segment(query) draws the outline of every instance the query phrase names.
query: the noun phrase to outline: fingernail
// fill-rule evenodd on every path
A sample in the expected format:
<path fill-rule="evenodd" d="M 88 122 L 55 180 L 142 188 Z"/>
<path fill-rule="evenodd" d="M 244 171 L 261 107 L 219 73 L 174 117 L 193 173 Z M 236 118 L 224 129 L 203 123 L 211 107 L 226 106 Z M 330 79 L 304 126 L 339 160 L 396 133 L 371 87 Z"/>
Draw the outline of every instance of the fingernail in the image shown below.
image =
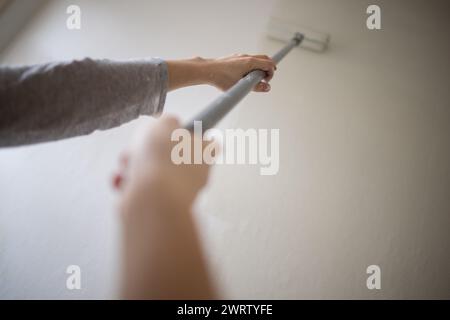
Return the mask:
<path fill-rule="evenodd" d="M 269 84 L 265 84 L 264 88 L 264 92 L 265 90 L 266 92 L 270 90 L 270 85 Z"/>

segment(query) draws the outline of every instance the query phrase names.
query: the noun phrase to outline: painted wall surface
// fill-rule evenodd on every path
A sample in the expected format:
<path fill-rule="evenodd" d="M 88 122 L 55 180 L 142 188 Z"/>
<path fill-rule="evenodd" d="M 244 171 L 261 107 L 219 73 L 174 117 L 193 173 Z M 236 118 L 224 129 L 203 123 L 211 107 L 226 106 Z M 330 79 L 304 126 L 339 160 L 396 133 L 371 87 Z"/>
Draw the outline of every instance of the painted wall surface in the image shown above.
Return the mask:
<path fill-rule="evenodd" d="M 324 55 L 298 50 L 289 55 L 279 67 L 270 94 L 252 94 L 220 124 L 220 128 L 280 128 L 280 170 L 276 176 L 261 176 L 256 165 L 215 166 L 210 183 L 198 203 L 197 215 L 211 268 L 226 298 L 450 298 L 450 123 L 448 5 L 443 1 L 376 1 L 382 8 L 382 30 L 370 31 L 365 26 L 369 1 L 302 0 L 298 1 L 172 1 L 53 1 L 40 10 L 2 57 L 2 64 L 23 64 L 85 57 L 123 59 L 152 56 L 178 58 L 196 56 L 215 57 L 235 53 L 274 53 L 281 44 L 265 39 L 265 27 L 271 15 L 331 33 L 331 49 Z M 140 119 L 119 128 L 69 140 L 28 147 L 0 150 L 0 298 L 115 298 L 119 266 L 118 253 L 120 238 L 118 220 L 115 214 L 115 195 L 109 184 L 120 151 L 126 146 L 136 128 L 149 120 Z M 219 93 L 213 88 L 200 86 L 177 91 L 168 96 L 166 110 L 185 119 L 195 113 Z M 82 12 L 82 30 L 67 31 L 65 9 L 72 3 L 80 5 Z M 78 264 L 82 271 L 82 291 L 66 290 L 66 266 Z M 382 290 L 368 290 L 366 268 L 373 264 L 381 266 Z"/>

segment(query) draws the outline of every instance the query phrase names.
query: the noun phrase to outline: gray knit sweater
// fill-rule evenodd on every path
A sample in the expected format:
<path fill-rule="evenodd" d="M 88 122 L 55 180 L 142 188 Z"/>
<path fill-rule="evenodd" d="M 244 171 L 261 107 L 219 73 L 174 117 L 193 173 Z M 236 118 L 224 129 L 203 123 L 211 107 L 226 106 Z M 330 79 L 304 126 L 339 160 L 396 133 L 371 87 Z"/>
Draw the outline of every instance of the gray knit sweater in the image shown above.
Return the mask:
<path fill-rule="evenodd" d="M 167 64 L 161 59 L 151 59 L 123 61 L 97 60 L 87 59 L 19 67 L 0 66 L 0 147 L 21 145 L 54 140 L 88 134 L 98 129 L 102 130 L 117 126 L 141 115 L 158 115 L 162 112 L 167 91 L 168 79 Z"/>

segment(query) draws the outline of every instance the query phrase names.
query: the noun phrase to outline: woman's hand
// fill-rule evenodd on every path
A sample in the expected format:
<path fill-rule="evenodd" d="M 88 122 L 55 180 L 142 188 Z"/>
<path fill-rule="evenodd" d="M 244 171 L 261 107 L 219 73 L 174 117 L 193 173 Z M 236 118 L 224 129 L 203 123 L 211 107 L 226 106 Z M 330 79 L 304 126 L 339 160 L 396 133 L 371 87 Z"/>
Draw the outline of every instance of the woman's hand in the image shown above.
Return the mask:
<path fill-rule="evenodd" d="M 199 57 L 187 60 L 181 60 L 167 61 L 169 74 L 169 90 L 174 90 L 186 86 L 202 84 L 208 84 L 216 87 L 223 91 L 227 90 L 248 73 L 254 70 L 263 70 L 266 74 L 266 78 L 255 86 L 254 91 L 259 92 L 268 92 L 270 88 L 269 82 L 272 78 L 276 67 L 275 62 L 269 57 L 265 55 L 257 55 L 235 54 L 230 56 L 216 59 L 205 59 Z"/>
<path fill-rule="evenodd" d="M 167 197 L 172 199 L 189 210 L 200 190 L 204 187 L 207 181 L 209 170 L 209 166 L 205 164 L 174 164 L 171 158 L 171 153 L 172 149 L 178 142 L 171 141 L 171 135 L 173 131 L 181 127 L 181 125 L 175 117 L 165 115 L 148 127 L 145 130 L 141 135 L 137 136 L 138 139 L 130 150 L 122 156 L 120 168 L 114 179 L 114 184 L 117 189 L 123 192 L 125 200 L 129 193 L 157 193 L 161 196 Z M 196 141 L 205 147 L 207 142 L 202 141 L 202 137 L 192 134 L 191 138 L 192 145 Z"/>
<path fill-rule="evenodd" d="M 236 54 L 231 56 L 215 59 L 206 60 L 205 65 L 208 72 L 207 77 L 207 82 L 212 85 L 224 91 L 227 90 L 248 73 L 254 70 L 263 70 L 266 74 L 266 78 L 255 86 L 254 91 L 259 92 L 267 92 L 270 90 L 270 86 L 268 82 L 272 79 L 276 66 L 274 61 L 269 57 L 265 55 L 256 55 Z"/>

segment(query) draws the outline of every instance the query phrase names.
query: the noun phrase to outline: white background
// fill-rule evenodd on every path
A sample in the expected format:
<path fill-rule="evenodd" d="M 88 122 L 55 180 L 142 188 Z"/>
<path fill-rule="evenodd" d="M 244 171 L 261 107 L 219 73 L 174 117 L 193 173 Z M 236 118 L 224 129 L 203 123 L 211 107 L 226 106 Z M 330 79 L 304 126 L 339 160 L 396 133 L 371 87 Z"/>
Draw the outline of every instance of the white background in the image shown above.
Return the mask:
<path fill-rule="evenodd" d="M 38 12 L 3 55 L 2 64 L 24 64 L 85 57 L 123 59 L 153 56 L 179 58 L 196 56 L 213 57 L 236 53 L 274 53 L 281 45 L 265 38 L 265 26 L 272 15 L 330 33 L 332 42 L 328 53 L 318 54 L 296 49 L 280 65 L 269 94 L 252 94 L 221 123 L 221 128 L 280 128 L 280 170 L 277 176 L 260 176 L 258 166 L 216 166 L 209 185 L 198 203 L 197 215 L 211 267 L 224 298 L 450 298 L 450 244 L 448 232 L 450 225 L 450 145 L 448 7 L 444 1 L 274 1 L 172 1 L 52 1 Z M 135 129 L 150 120 L 140 119 L 122 127 L 84 137 L 29 147 L 0 150 L 0 298 L 112 298 L 116 296 L 120 237 L 114 194 L 110 187 L 110 179 L 121 150 L 125 148 Z M 211 87 L 196 87 L 181 90 L 168 95 L 166 111 L 187 119 L 219 93 Z M 382 7 L 382 31 L 370 31 L 365 27 L 366 7 L 376 2 Z M 75 263 L 82 268 L 82 291 L 67 291 L 65 268 Z M 78 4 L 82 11 L 82 30 L 67 31 L 65 10 L 69 4 Z M 380 265 L 382 273 L 382 290 L 369 291 L 366 287 L 366 267 L 372 264 Z"/>

